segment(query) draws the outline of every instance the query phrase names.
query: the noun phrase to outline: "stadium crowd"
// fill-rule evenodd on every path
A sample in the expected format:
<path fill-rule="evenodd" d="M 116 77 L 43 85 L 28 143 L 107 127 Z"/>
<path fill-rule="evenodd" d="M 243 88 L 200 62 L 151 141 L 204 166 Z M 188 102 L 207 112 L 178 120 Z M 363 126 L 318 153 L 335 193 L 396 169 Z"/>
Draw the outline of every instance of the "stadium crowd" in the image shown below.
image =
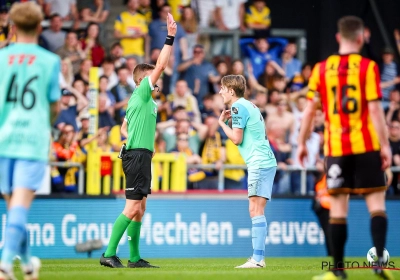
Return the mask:
<path fill-rule="evenodd" d="M 54 126 L 53 161 L 86 162 L 88 144 L 97 139 L 98 149 L 107 152 L 118 152 L 125 139 L 119 134 L 128 101 L 136 86 L 132 77 L 133 70 L 139 62 L 155 63 L 167 33 L 166 24 L 167 13 L 172 13 L 179 23 L 173 54 L 153 96 L 158 105 L 156 148 L 157 153 L 185 153 L 189 164 L 216 164 L 216 170 L 188 169 L 189 188 L 200 189 L 216 189 L 218 169 L 224 164 L 245 164 L 237 148 L 218 127 L 218 118 L 224 107 L 222 99 L 218 94 L 222 76 L 229 74 L 243 74 L 247 81 L 246 98 L 252 101 L 260 110 L 265 120 L 267 135 L 277 159 L 280 170 L 275 179 L 274 192 L 280 194 L 300 194 L 300 171 L 284 172 L 290 166 L 299 166 L 296 160 L 297 137 L 306 100 L 307 85 L 313 65 L 296 59 L 298 45 L 287 39 L 270 37 L 271 18 L 269 9 L 264 0 L 253 0 L 248 3 L 244 0 L 208 0 L 198 1 L 182 0 L 158 0 L 156 7 L 148 0 L 126 0 L 126 9 L 114 20 L 114 42 L 105 42 L 106 23 L 110 12 L 109 0 L 36 0 L 42 7 L 46 19 L 40 39 L 41 46 L 59 55 L 62 61 L 60 80 L 62 110 Z M 375 56 L 369 47 L 371 33 L 366 28 L 365 35 L 367 56 L 379 62 L 382 82 L 383 101 L 393 154 L 393 166 L 400 166 L 400 72 L 394 59 L 396 51 L 387 47 L 380 56 Z M 315 167 L 319 171 L 307 173 L 307 193 L 312 194 L 324 168 L 323 151 L 324 115 L 320 108 L 307 144 L 309 151 L 307 167 Z M 96 135 L 89 136 L 88 92 L 89 88 L 89 72 L 92 67 L 99 67 L 99 129 Z M 240 40 L 241 59 L 232 59 L 232 37 L 210 38 L 198 31 L 203 28 L 212 26 L 222 30 L 253 30 L 254 35 Z M 52 192 L 76 191 L 76 168 L 60 168 L 52 167 Z M 0 0 L 0 48 L 12 44 L 15 39 L 8 17 L 9 1 Z M 241 170 L 225 170 L 225 189 L 245 189 L 245 172 Z M 400 194 L 398 186 L 398 174 L 394 173 L 388 193 Z M 400 53 L 400 32 L 395 30 L 394 35 Z"/>

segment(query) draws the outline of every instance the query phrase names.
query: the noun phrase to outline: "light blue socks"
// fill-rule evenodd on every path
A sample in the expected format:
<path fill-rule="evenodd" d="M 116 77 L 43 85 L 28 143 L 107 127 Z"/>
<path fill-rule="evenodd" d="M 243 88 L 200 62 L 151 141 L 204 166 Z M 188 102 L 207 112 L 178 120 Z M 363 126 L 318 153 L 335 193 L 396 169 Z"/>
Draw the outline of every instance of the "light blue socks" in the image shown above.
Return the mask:
<path fill-rule="evenodd" d="M 253 254 L 252 258 L 258 262 L 259 262 L 264 259 L 265 247 L 265 241 L 267 233 L 267 224 L 265 216 L 257 216 L 252 218 L 252 238 L 253 250 Z"/>
<path fill-rule="evenodd" d="M 29 246 L 30 239 L 29 238 L 29 233 L 26 229 L 25 231 L 24 238 L 22 243 L 21 246 L 20 256 L 21 258 L 21 263 L 26 266 L 30 265 L 31 263 L 31 256 Z"/>
<path fill-rule="evenodd" d="M 12 208 L 8 211 L 8 216 L 6 229 L 5 236 L 5 245 L 2 253 L 1 262 L 1 267 L 3 270 L 10 271 L 13 266 L 13 260 L 16 255 L 21 255 L 22 263 L 24 263 L 27 259 L 27 254 L 29 254 L 29 250 L 27 249 L 29 240 L 27 239 L 26 222 L 27 224 L 28 209 L 21 206 L 17 206 Z M 24 244 L 24 249 L 21 248 Z M 29 258 L 28 261 L 29 264 Z"/>

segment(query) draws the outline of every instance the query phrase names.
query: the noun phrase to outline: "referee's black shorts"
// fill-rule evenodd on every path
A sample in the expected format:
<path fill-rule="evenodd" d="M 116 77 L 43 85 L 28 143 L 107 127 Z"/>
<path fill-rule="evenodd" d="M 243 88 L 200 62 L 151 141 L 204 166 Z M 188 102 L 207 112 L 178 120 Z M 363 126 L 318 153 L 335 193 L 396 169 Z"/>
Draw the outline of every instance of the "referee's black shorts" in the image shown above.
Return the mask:
<path fill-rule="evenodd" d="M 152 151 L 145 149 L 130 149 L 132 150 L 127 150 L 122 159 L 123 170 L 125 174 L 126 180 L 126 187 L 125 191 L 126 199 L 135 200 L 141 200 L 149 194 L 151 193 L 151 180 L 152 178 L 151 171 Z"/>

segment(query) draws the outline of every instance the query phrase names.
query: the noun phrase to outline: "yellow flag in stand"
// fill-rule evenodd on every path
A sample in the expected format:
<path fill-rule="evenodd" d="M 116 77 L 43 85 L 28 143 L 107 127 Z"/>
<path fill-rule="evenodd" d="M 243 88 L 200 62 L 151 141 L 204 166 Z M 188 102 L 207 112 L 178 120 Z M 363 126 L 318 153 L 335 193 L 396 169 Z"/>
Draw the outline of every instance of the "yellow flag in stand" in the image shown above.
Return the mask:
<path fill-rule="evenodd" d="M 88 150 L 87 163 L 87 194 L 92 195 L 101 195 L 100 185 L 101 187 L 100 166 L 100 155 L 97 148 L 97 142 L 95 139 L 90 145 Z M 99 79 L 98 68 L 94 67 L 90 69 L 89 78 L 89 91 L 88 95 L 89 101 L 89 112 L 90 116 L 89 121 L 89 135 L 92 136 L 96 134 L 98 130 L 98 97 Z"/>

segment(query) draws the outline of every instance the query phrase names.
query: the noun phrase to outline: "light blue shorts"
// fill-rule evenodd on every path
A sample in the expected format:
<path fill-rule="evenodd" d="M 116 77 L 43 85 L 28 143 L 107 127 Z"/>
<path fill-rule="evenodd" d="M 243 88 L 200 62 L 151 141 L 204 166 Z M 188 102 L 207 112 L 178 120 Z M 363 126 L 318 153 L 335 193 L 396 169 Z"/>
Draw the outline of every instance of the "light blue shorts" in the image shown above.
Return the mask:
<path fill-rule="evenodd" d="M 19 188 L 24 188 L 29 189 L 35 191 L 41 187 L 45 173 L 47 163 L 43 161 L 18 159 L 4 158 L 0 157 L 0 189 L 2 194 L 11 194 L 14 189 Z"/>
<path fill-rule="evenodd" d="M 267 200 L 271 200 L 271 196 L 274 179 L 276 172 L 276 167 L 267 168 L 248 170 L 248 195 L 249 197 L 253 196 L 257 196 L 266 198 Z"/>

